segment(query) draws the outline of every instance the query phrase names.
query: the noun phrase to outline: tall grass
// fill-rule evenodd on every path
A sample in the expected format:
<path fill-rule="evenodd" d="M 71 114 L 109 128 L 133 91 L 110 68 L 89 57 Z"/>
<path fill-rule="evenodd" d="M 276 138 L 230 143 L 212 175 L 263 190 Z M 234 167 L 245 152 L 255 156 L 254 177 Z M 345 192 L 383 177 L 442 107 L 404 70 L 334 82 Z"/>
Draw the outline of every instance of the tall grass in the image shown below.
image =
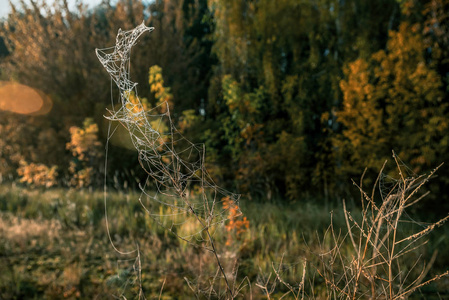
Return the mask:
<path fill-rule="evenodd" d="M 359 185 L 354 182 L 360 191 L 361 199 L 361 210 L 357 211 L 348 210 L 344 200 L 342 210 L 346 226 L 337 225 L 334 216 L 330 225 L 320 240 L 319 249 L 309 249 L 315 253 L 315 258 L 303 258 L 303 272 L 299 282 L 291 284 L 281 275 L 283 255 L 280 264 L 272 264 L 272 271 L 266 280 L 259 281 L 257 285 L 270 300 L 276 290 L 276 285 L 284 287 L 286 291 L 281 297 L 289 296 L 295 299 L 314 299 L 318 298 L 335 299 L 406 299 L 419 291 L 424 298 L 423 290 L 426 286 L 449 276 L 449 266 L 435 266 L 438 250 L 433 250 L 432 254 L 425 257 L 428 242 L 425 238 L 449 219 L 449 215 L 435 222 L 418 222 L 407 212 L 425 198 L 428 193 L 422 192 L 422 188 L 434 174 L 438 168 L 426 176 L 414 176 L 406 177 L 406 170 L 393 153 L 399 176 L 397 180 L 390 179 L 391 189 L 383 190 L 380 181 L 384 178 L 383 166 L 369 195 L 362 187 L 363 175 Z M 435 292 L 435 297 L 448 297 L 448 285 L 443 289 Z M 308 262 L 311 273 L 308 277 L 309 286 L 306 286 L 306 266 Z M 316 282 L 324 281 L 325 289 Z M 438 270 L 436 275 L 432 270 Z"/>
<path fill-rule="evenodd" d="M 449 230 L 445 226 L 437 228 L 442 222 L 417 222 L 422 216 L 408 212 L 422 197 L 425 183 L 430 176 L 413 178 L 399 177 L 392 189 L 383 197 L 376 191 L 367 193 L 360 187 L 362 201 L 356 206 L 337 205 L 330 210 L 319 202 L 305 201 L 291 204 L 277 203 L 241 202 L 241 208 L 250 223 L 249 229 L 239 235 L 233 234 L 229 244 L 229 232 L 220 227 L 214 228 L 215 240 L 234 298 L 273 299 L 377 298 L 398 299 L 422 295 L 427 298 L 432 294 L 448 297 L 449 282 L 445 276 L 449 261 L 443 256 L 435 253 L 449 253 Z M 144 212 L 138 199 L 141 195 L 131 191 L 110 193 L 108 207 L 111 236 L 115 244 L 124 250 L 139 244 L 141 273 L 140 282 L 136 280 L 136 257 L 119 257 L 111 247 L 105 233 L 103 194 L 99 192 L 78 191 L 61 189 L 31 190 L 21 186 L 0 185 L 0 299 L 38 298 L 57 299 L 135 297 L 141 288 L 148 299 L 211 298 L 226 298 L 226 287 L 221 280 L 213 257 L 182 241 L 162 228 Z M 188 222 L 179 227 L 180 235 L 195 231 L 195 224 Z M 168 214 L 165 207 L 152 207 L 161 214 Z M 427 234 L 436 230 L 433 237 Z"/>

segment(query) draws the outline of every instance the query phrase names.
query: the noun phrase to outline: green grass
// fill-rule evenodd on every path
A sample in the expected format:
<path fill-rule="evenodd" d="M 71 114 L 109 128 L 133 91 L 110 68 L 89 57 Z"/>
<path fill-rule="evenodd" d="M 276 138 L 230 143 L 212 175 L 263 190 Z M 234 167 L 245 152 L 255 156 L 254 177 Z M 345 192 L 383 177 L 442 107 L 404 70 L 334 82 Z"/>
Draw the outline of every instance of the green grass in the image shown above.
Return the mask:
<path fill-rule="evenodd" d="M 119 255 L 112 247 L 108 239 L 104 217 L 103 193 L 62 189 L 34 190 L 12 185 L 0 185 L 0 299 L 114 299 L 121 296 L 131 299 L 135 298 L 139 290 L 138 277 L 134 271 L 135 255 Z M 319 254 L 333 246 L 327 230 L 331 221 L 331 209 L 335 229 L 344 228 L 345 223 L 341 205 L 337 203 L 332 209 L 308 200 L 291 204 L 246 202 L 242 200 L 241 209 L 250 222 L 250 228 L 239 237 L 231 235 L 232 244 L 226 245 L 229 235 L 223 228 L 217 228 L 214 237 L 226 271 L 238 275 L 230 277 L 234 285 L 250 282 L 251 288 L 242 284 L 242 296 L 251 294 L 257 299 L 262 297 L 262 290 L 255 285 L 265 282 L 271 272 L 270 283 L 274 280 L 273 266 L 277 267 L 283 260 L 279 272 L 283 279 L 293 285 L 300 283 L 304 261 L 307 261 L 307 272 L 308 294 L 319 298 L 325 296 L 325 284 L 315 270 L 319 263 Z M 216 273 L 217 269 L 213 256 L 181 241 L 160 227 L 145 213 L 138 201 L 139 193 L 113 193 L 108 196 L 108 210 L 112 239 L 121 252 L 132 250 L 138 245 L 140 250 L 142 271 L 141 285 L 147 299 L 158 299 L 162 290 L 162 299 L 195 298 L 192 289 L 196 291 L 207 288 Z M 429 276 L 440 273 L 448 268 L 449 262 L 445 253 L 449 253 L 449 231 L 446 226 L 438 229 L 423 250 L 423 261 L 428 260 L 436 248 L 440 253 Z M 439 291 L 443 296 L 449 289 L 449 281 L 444 279 L 421 289 L 422 293 Z M 280 296 L 288 290 L 278 283 L 272 296 Z M 217 280 L 215 289 L 225 291 Z M 351 254 L 350 247 L 342 247 L 342 251 Z M 353 215 L 359 211 L 354 207 Z"/>

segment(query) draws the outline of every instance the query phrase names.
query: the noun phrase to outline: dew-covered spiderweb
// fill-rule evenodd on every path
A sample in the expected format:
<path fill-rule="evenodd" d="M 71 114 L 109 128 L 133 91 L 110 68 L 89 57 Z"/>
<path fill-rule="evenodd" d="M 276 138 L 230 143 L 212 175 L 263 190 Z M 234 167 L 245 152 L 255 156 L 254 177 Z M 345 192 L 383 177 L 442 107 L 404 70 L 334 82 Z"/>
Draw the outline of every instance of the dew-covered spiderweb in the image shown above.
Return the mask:
<path fill-rule="evenodd" d="M 110 48 L 96 49 L 96 55 L 119 89 L 119 99 L 113 99 L 112 108 L 105 117 L 113 124 L 121 124 L 129 133 L 133 145 L 137 151 L 138 161 L 148 176 L 140 181 L 141 196 L 138 200 L 147 214 L 159 224 L 186 242 L 208 249 L 213 250 L 211 235 L 216 229 L 216 225 L 224 222 L 231 215 L 226 211 L 229 205 L 223 205 L 222 201 L 238 201 L 239 195 L 228 192 L 215 184 L 205 167 L 205 148 L 203 144 L 195 144 L 186 139 L 175 127 L 175 123 L 171 118 L 169 104 L 165 102 L 150 109 L 145 109 L 138 96 L 137 89 L 137 83 L 130 81 L 130 62 L 131 50 L 141 35 L 146 32 L 151 32 L 154 28 L 145 26 L 143 22 L 133 30 L 125 31 L 119 30 L 116 39 L 116 45 Z M 108 141 L 115 131 L 110 130 Z"/>
<path fill-rule="evenodd" d="M 393 151 L 393 158 L 396 164 L 394 171 L 386 172 L 383 168 L 379 175 L 379 183 L 378 181 L 379 194 L 383 203 L 389 203 L 388 207 L 386 207 L 386 211 L 392 211 L 402 205 L 401 202 L 411 194 L 418 193 L 414 197 L 420 200 L 423 199 L 419 196 L 426 196 L 420 192 L 420 187 L 430 179 L 425 174 L 419 175 L 413 170 L 411 166 L 407 164 Z M 419 228 L 423 228 L 432 223 L 421 222 L 416 220 L 410 215 L 408 211 L 404 209 L 402 213 L 402 218 L 398 221 L 401 223 L 408 223 L 413 224 Z M 405 208 L 406 208 L 412 205 L 406 205 Z M 390 199 L 394 199 L 391 202 Z"/>

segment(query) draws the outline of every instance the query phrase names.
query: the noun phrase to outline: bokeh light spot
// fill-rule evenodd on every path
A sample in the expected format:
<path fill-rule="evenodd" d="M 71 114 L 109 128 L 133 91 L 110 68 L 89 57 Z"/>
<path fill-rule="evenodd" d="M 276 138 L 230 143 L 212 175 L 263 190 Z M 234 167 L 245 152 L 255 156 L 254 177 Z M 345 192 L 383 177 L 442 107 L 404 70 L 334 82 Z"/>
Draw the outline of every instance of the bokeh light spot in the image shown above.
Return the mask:
<path fill-rule="evenodd" d="M 0 81 L 0 110 L 14 112 L 14 113 L 32 115 L 43 115 L 48 113 L 52 107 L 51 99 L 42 92 L 28 86 L 16 82 Z"/>

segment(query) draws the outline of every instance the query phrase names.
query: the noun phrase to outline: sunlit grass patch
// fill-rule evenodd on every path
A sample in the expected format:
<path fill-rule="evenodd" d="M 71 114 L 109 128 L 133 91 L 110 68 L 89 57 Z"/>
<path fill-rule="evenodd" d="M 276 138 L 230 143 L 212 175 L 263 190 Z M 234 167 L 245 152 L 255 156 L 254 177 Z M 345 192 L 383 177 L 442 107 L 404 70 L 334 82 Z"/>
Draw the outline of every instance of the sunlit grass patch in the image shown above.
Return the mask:
<path fill-rule="evenodd" d="M 141 252 L 142 282 L 136 282 L 135 257 L 120 257 L 113 251 L 107 236 L 104 217 L 104 200 L 102 191 L 79 191 L 63 189 L 31 190 L 18 186 L 1 185 L 0 190 L 0 298 L 57 298 L 65 295 L 69 298 L 94 298 L 107 299 L 123 295 L 129 299 L 133 297 L 141 284 L 147 298 L 158 298 L 162 287 L 165 298 L 194 297 L 194 292 L 206 291 L 218 269 L 212 256 L 182 241 L 159 226 L 143 209 L 138 199 L 142 195 L 137 192 L 111 192 L 108 197 L 108 214 L 112 239 L 116 246 L 123 250 L 132 249 L 137 243 Z M 249 295 L 248 279 L 254 298 L 262 297 L 264 293 L 255 284 L 266 282 L 271 273 L 270 283 L 276 278 L 274 266 L 284 281 L 294 286 L 300 283 L 306 261 L 305 283 L 313 284 L 313 292 L 309 286 L 308 294 L 318 298 L 326 296 L 326 283 L 314 269 L 320 264 L 320 254 L 330 251 L 335 247 L 329 228 L 332 219 L 335 232 L 342 235 L 346 226 L 342 204 L 327 207 L 320 201 L 305 200 L 301 202 L 286 204 L 280 200 L 267 203 L 242 200 L 240 204 L 241 210 L 249 222 L 249 228 L 228 245 L 228 232 L 224 226 L 215 226 L 213 230 L 220 256 L 225 261 L 224 268 L 234 287 L 242 286 L 241 295 Z M 428 276 L 440 273 L 448 263 L 446 256 L 442 254 L 449 248 L 448 231 L 443 225 L 418 255 L 429 261 L 435 249 L 440 251 Z M 177 228 L 184 235 L 195 233 L 199 228 L 191 219 L 182 220 L 180 216 L 176 221 L 182 225 Z M 445 278 L 423 289 L 426 293 L 433 290 L 441 292 L 449 289 L 449 282 Z M 349 257 L 355 253 L 350 243 L 344 243 L 339 248 L 342 255 Z M 416 224 L 411 222 L 402 224 L 401 236 L 418 229 Z M 362 211 L 349 201 L 347 208 L 356 220 Z M 166 207 L 150 204 L 153 212 L 164 215 L 170 212 Z M 273 295 L 281 296 L 290 290 L 278 282 Z M 402 269 L 409 269 L 406 260 Z"/>

